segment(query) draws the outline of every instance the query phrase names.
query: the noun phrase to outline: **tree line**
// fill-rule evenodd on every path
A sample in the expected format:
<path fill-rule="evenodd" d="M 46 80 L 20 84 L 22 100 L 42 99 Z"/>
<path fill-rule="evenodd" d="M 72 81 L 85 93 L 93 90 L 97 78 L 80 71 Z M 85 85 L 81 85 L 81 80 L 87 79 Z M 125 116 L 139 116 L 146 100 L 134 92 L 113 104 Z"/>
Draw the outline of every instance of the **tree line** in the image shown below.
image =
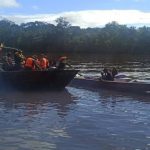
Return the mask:
<path fill-rule="evenodd" d="M 43 22 L 39 22 L 37 21 L 33 22 L 25 23 L 18 25 L 8 20 L 0 20 L 0 42 L 3 42 L 6 46 L 16 47 L 25 51 L 26 52 L 67 52 L 73 53 L 80 52 L 86 53 L 117 54 L 122 54 L 126 53 L 133 54 L 144 54 L 142 53 L 150 54 L 150 27 L 145 26 L 138 28 L 132 27 L 128 27 L 125 25 L 120 25 L 116 22 L 112 22 L 105 25 L 104 27 L 90 28 L 83 29 L 78 26 L 72 26 L 69 22 L 65 20 L 66 19 L 61 17 L 56 20 L 56 25 Z"/>

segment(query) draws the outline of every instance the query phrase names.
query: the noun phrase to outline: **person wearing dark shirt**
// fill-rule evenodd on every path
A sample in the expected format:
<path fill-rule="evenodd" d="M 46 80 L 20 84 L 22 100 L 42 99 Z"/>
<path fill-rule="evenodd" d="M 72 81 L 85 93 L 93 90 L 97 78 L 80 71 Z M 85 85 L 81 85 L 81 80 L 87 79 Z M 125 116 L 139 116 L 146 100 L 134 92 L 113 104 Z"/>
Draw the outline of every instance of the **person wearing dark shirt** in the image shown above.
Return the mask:
<path fill-rule="evenodd" d="M 115 77 L 118 73 L 117 69 L 114 67 L 113 66 L 111 73 L 112 71 L 112 77 L 115 78 Z"/>
<path fill-rule="evenodd" d="M 4 56 L 2 60 L 3 60 L 2 68 L 6 71 L 12 71 L 13 69 L 13 63 L 11 55 L 11 53 L 9 53 L 5 56 Z"/>
<path fill-rule="evenodd" d="M 104 68 L 104 69 L 101 73 L 102 79 L 105 80 L 113 81 L 114 79 L 111 72 L 106 68 Z"/>
<path fill-rule="evenodd" d="M 23 66 L 25 59 L 24 55 L 23 55 L 21 50 L 15 50 L 14 53 L 14 59 L 15 65 L 15 69 L 18 70 L 23 68 Z"/>
<path fill-rule="evenodd" d="M 56 64 L 57 69 L 61 69 L 61 70 L 65 69 L 65 68 L 67 64 L 67 57 L 65 56 L 63 56 L 59 58 L 57 63 Z"/>

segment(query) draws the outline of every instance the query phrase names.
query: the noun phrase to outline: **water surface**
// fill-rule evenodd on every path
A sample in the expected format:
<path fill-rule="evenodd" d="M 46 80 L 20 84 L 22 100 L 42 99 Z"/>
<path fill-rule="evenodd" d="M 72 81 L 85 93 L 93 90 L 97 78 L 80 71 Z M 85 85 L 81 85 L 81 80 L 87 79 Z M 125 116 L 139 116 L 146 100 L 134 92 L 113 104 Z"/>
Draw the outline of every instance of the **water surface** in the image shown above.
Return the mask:
<path fill-rule="evenodd" d="M 68 86 L 64 91 L 52 91 L 54 92 L 46 91 L 0 91 L 0 150 L 61 150 L 135 150 L 150 150 L 150 98 L 147 96 L 129 93 L 125 93 L 100 89 L 73 88 Z M 72 61 L 72 63 L 75 68 L 80 68 L 83 75 L 96 77 L 100 75 L 100 70 L 105 66 L 111 67 L 112 66 L 117 66 L 121 72 L 136 79 L 147 81 L 149 81 L 150 74 L 149 70 L 150 66 L 149 57 L 142 59 L 135 59 L 125 58 L 121 61 L 111 58 L 112 59 L 107 59 L 104 57 L 92 57 L 88 59 L 85 56 L 81 58 L 75 57 Z"/>

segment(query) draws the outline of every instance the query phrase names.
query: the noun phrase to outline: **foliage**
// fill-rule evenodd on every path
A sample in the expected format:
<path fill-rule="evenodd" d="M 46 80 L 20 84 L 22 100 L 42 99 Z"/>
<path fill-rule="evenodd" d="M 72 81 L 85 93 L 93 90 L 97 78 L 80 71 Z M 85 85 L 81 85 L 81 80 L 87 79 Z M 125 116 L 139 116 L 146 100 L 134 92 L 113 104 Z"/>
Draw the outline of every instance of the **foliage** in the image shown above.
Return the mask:
<path fill-rule="evenodd" d="M 150 53 L 150 27 L 133 28 L 135 27 L 128 27 L 125 25 L 119 25 L 118 23 L 114 22 L 106 24 L 104 28 L 90 28 L 82 29 L 77 26 L 72 26 L 66 19 L 61 17 L 56 20 L 57 25 L 50 24 L 43 22 L 31 22 L 19 25 L 7 20 L 0 20 L 0 42 L 4 42 L 6 46 L 16 47 L 23 50 L 27 52 L 31 51 L 50 52 L 54 51 L 55 52 L 89 52 L 94 53 L 94 52 L 110 54 L 110 53 L 114 54 L 127 53 L 135 54 L 140 53 Z"/>

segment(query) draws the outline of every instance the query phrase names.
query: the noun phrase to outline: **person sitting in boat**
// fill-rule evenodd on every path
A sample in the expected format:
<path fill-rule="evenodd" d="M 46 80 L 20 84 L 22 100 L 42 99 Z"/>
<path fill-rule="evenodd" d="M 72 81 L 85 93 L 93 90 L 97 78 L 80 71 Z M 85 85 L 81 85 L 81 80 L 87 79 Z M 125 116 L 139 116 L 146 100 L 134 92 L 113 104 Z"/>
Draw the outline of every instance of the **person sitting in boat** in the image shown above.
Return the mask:
<path fill-rule="evenodd" d="M 6 71 L 9 71 L 13 70 L 13 63 L 11 55 L 11 53 L 9 53 L 5 56 L 4 56 L 2 60 L 3 60 L 2 68 Z"/>
<path fill-rule="evenodd" d="M 37 55 L 34 55 L 32 56 L 34 63 L 35 66 L 33 70 L 42 70 L 42 69 L 40 65 L 40 61 Z"/>
<path fill-rule="evenodd" d="M 67 61 L 67 57 L 65 56 L 61 56 L 56 63 L 56 68 L 61 70 L 65 69 L 66 65 L 68 64 Z"/>
<path fill-rule="evenodd" d="M 117 69 L 114 67 L 113 66 L 111 73 L 112 73 L 112 77 L 115 78 L 115 77 L 118 73 Z"/>
<path fill-rule="evenodd" d="M 101 78 L 104 80 L 108 80 L 113 81 L 114 79 L 112 75 L 111 71 L 110 71 L 106 68 L 105 67 L 101 73 L 102 78 L 101 76 Z"/>
<path fill-rule="evenodd" d="M 50 64 L 49 65 L 49 61 L 46 55 L 42 54 L 41 53 L 40 62 L 40 66 L 42 70 L 47 70 L 48 69 Z"/>
<path fill-rule="evenodd" d="M 51 62 L 51 68 L 56 68 L 57 64 L 57 60 L 56 59 L 52 59 Z"/>
<path fill-rule="evenodd" d="M 38 63 L 38 60 L 36 55 L 31 56 L 33 57 L 27 57 L 26 62 L 25 60 L 24 68 L 25 70 L 30 71 L 41 70 L 41 68 Z"/>
<path fill-rule="evenodd" d="M 18 70 L 23 68 L 23 66 L 25 62 L 25 57 L 22 52 L 21 50 L 15 50 L 14 53 L 15 69 L 17 69 Z"/>

